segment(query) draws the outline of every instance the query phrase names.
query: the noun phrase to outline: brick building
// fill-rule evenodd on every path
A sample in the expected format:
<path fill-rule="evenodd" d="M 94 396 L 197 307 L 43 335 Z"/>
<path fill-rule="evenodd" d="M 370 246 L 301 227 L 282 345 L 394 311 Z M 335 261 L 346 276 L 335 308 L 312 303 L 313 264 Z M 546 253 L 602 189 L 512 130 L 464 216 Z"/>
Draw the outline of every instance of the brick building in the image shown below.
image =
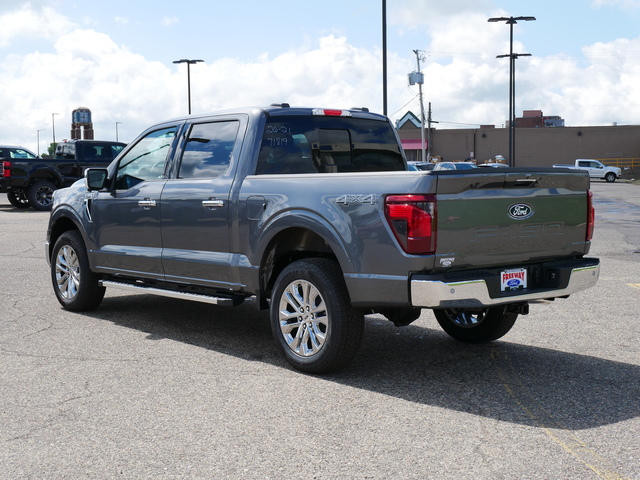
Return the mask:
<path fill-rule="evenodd" d="M 640 125 L 572 127 L 557 127 L 519 126 L 516 120 L 515 137 L 515 164 L 522 167 L 549 166 L 558 163 L 573 163 L 576 158 L 617 159 L 633 159 L 640 164 Z M 502 155 L 506 158 L 509 150 L 509 129 L 488 125 L 477 128 L 469 129 L 431 129 L 431 155 L 453 161 L 471 158 L 481 163 Z M 397 130 L 410 160 L 419 158 L 421 146 L 420 120 L 409 111 L 397 124 Z M 544 117 L 540 110 L 529 116 L 522 116 L 526 121 L 537 122 L 560 117 Z"/>

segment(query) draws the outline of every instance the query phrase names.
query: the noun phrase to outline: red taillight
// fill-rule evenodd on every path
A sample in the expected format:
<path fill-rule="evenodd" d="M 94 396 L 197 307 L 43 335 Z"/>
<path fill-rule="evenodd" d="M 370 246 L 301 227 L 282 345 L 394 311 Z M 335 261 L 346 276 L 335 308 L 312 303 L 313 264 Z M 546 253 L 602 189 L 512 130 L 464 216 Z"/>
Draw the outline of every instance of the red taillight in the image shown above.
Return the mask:
<path fill-rule="evenodd" d="M 2 164 L 2 169 L 0 169 L 0 176 L 3 177 L 10 177 L 11 165 L 11 161 L 3 161 Z"/>
<path fill-rule="evenodd" d="M 385 198 L 385 214 L 396 238 L 406 253 L 417 255 L 434 254 L 436 249 L 436 199 L 434 195 L 390 195 Z"/>
<path fill-rule="evenodd" d="M 587 217 L 588 215 L 587 224 L 586 241 L 591 241 L 593 236 L 595 221 L 595 210 L 593 206 L 593 193 L 590 189 L 587 192 Z"/>

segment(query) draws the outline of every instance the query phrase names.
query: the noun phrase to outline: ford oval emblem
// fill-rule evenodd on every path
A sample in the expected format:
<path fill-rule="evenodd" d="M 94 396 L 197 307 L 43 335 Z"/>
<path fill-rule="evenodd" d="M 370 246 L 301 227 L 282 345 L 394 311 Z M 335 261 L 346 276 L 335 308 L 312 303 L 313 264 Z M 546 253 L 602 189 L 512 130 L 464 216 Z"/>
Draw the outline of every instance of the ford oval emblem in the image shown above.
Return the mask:
<path fill-rule="evenodd" d="M 508 208 L 508 216 L 516 220 L 521 220 L 529 218 L 535 213 L 532 207 L 526 204 L 515 204 Z"/>

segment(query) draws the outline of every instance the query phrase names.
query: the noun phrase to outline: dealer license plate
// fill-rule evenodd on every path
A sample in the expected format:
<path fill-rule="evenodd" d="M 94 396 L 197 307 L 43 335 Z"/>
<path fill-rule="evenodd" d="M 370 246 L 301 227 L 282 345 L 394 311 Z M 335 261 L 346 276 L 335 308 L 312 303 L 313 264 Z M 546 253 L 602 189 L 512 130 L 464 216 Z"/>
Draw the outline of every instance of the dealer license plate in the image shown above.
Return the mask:
<path fill-rule="evenodd" d="M 510 291 L 523 289 L 527 289 L 527 272 L 525 268 L 517 268 L 503 271 L 500 272 L 501 278 L 501 291 Z"/>

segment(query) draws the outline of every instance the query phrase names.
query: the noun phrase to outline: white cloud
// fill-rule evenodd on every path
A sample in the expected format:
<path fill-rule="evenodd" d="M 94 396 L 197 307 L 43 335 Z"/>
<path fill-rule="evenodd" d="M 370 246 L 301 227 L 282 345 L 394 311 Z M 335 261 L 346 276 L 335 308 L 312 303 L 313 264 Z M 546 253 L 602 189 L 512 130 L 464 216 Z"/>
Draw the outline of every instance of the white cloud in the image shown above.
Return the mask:
<path fill-rule="evenodd" d="M 13 41 L 23 38 L 34 39 L 45 39 L 52 40 L 62 33 L 69 30 L 74 27 L 74 23 L 65 17 L 55 12 L 52 8 L 46 7 L 39 9 L 34 8 L 28 3 L 17 9 L 0 16 L 0 47 L 5 47 Z"/>
<path fill-rule="evenodd" d="M 171 26 L 180 22 L 180 20 L 175 16 L 166 16 L 162 18 L 161 22 L 160 22 L 162 26 Z"/>
<path fill-rule="evenodd" d="M 391 24 L 409 28 L 415 28 L 423 26 L 434 26 L 441 25 L 443 22 L 452 24 L 471 14 L 480 13 L 485 14 L 492 9 L 495 3 L 491 0 L 449 0 L 445 2 L 436 1 L 414 0 L 405 0 L 396 5 L 392 4 L 388 7 L 390 11 L 389 15 Z"/>
<path fill-rule="evenodd" d="M 3 128 L 0 132 L 0 143 L 20 144 L 35 150 L 36 129 L 47 129 L 39 134 L 42 139 L 51 138 L 51 113 L 60 113 L 55 118 L 57 139 L 68 137 L 71 111 L 81 105 L 92 109 L 96 137 L 107 139 L 115 137 L 115 121 L 119 122 L 119 138 L 129 141 L 152 123 L 183 114 L 187 112 L 186 71 L 185 66 L 153 62 L 119 45 L 107 34 L 79 26 L 50 10 L 24 7 L 0 16 L 0 23 L 12 27 L 0 31 L 0 44 L 9 47 L 21 41 L 24 30 L 13 24 L 30 22 L 29 31 L 36 32 L 49 48 L 19 56 L 6 47 L 0 66 L 0 108 L 3 113 Z M 295 105 L 338 107 L 366 106 L 375 111 L 382 111 L 382 92 L 381 53 L 378 48 L 356 48 L 346 37 L 329 35 L 296 47 L 274 57 L 264 54 L 250 61 L 233 58 L 221 58 L 191 66 L 192 109 L 195 114 L 223 108 L 286 102 Z M 424 103 L 433 102 L 433 119 L 442 122 L 437 128 L 450 128 L 454 124 L 503 124 L 507 115 L 508 60 L 494 57 L 507 47 L 505 30 L 487 22 L 486 12 L 477 10 L 476 1 L 440 2 L 430 18 L 424 39 L 425 62 L 422 66 L 425 76 Z M 526 109 L 541 109 L 548 115 L 562 115 L 569 124 L 640 123 L 639 38 L 590 45 L 584 49 L 585 62 L 579 63 L 571 57 L 524 57 L 517 60 L 517 112 Z M 407 74 L 415 68 L 415 59 L 400 57 L 390 52 L 388 61 L 389 113 L 397 119 L 409 109 L 418 113 L 417 88 L 407 86 Z M 464 23 L 446 9 L 469 6 Z M 423 9 L 421 1 L 413 0 L 404 7 Z M 472 35 L 464 29 L 470 24 L 477 26 Z M 407 26 L 426 21 L 420 18 Z M 516 42 L 516 49 L 525 48 Z"/>

